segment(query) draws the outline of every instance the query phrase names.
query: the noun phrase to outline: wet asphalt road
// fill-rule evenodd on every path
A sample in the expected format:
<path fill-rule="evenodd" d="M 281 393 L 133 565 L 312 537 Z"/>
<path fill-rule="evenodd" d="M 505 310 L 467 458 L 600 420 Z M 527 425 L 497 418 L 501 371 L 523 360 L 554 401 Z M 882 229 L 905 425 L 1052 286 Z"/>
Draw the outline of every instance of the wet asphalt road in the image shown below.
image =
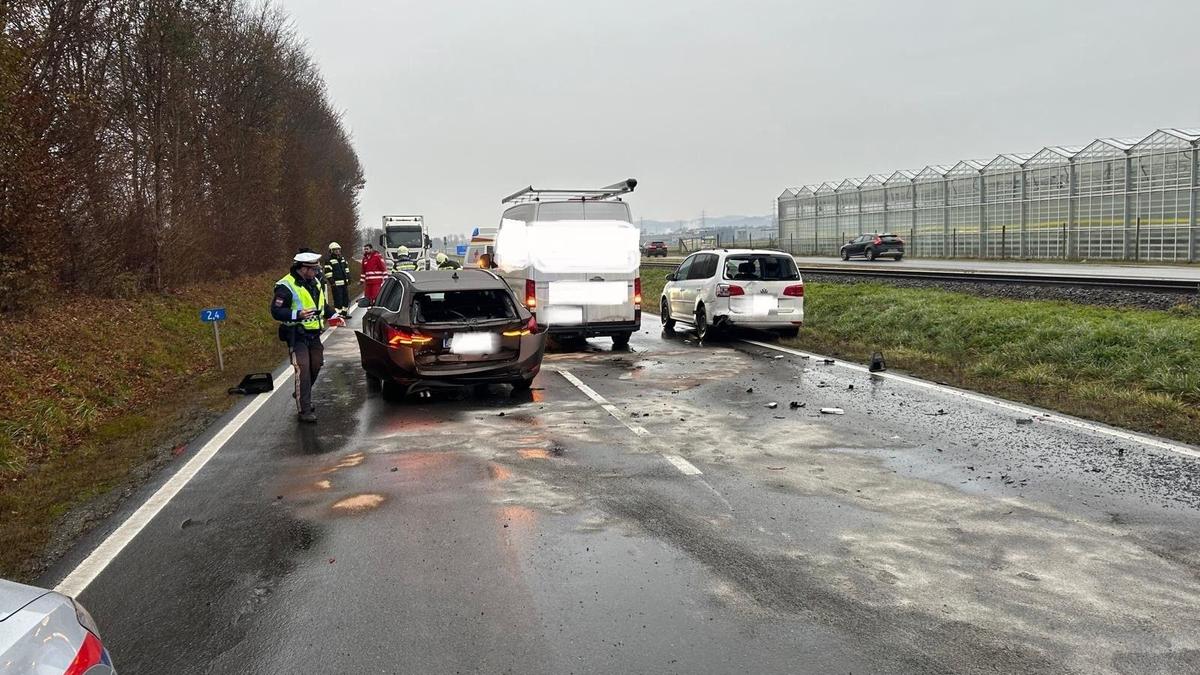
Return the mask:
<path fill-rule="evenodd" d="M 594 340 L 586 351 L 551 353 L 531 395 L 513 399 L 505 387 L 392 403 L 366 391 L 351 331 L 332 334 L 316 395 L 320 424 L 299 427 L 286 391 L 277 393 L 82 594 L 123 673 L 789 673 L 1200 672 L 1200 460 L 1063 426 L 1050 417 L 1019 425 L 1010 411 L 740 343 L 700 346 L 687 334 L 664 339 L 649 316 L 629 352 L 611 352 L 607 340 Z M 42 582 L 50 586 L 104 534 L 101 528 Z M 566 371 L 612 406 L 613 414 L 559 371 Z M 843 416 L 820 415 L 822 406 L 841 406 Z"/>

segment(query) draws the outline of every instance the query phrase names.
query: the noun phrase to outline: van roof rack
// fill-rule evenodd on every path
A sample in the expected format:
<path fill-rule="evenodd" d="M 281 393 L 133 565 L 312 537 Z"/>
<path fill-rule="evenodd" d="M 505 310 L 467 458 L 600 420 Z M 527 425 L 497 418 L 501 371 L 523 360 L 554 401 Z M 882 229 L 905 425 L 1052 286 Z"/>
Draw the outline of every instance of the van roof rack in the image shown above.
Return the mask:
<path fill-rule="evenodd" d="M 539 189 L 529 186 L 501 200 L 502 204 L 512 203 L 517 204 L 539 202 L 544 200 L 559 201 L 594 201 L 610 199 L 619 199 L 620 195 L 633 192 L 637 184 L 637 179 L 630 178 L 600 189 Z"/>

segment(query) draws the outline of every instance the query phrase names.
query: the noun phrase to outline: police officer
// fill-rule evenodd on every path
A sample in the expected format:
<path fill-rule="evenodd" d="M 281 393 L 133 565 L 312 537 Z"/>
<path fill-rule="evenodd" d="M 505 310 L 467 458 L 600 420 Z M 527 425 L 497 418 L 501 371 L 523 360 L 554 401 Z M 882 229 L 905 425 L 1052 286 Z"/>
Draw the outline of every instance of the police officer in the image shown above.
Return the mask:
<path fill-rule="evenodd" d="M 271 309 L 272 317 L 280 322 L 279 338 L 288 344 L 289 354 L 295 373 L 295 397 L 300 421 L 312 423 L 317 421 L 311 398 L 312 386 L 323 364 L 323 346 L 319 338 L 328 320 L 330 325 L 344 325 L 325 301 L 325 295 L 317 276 L 321 268 L 319 254 L 309 252 L 296 254 L 289 273 L 276 283 Z"/>
<path fill-rule="evenodd" d="M 329 257 L 324 266 L 324 281 L 332 290 L 334 309 L 344 317 L 349 317 L 349 291 L 350 269 L 349 261 L 343 257 L 340 245 L 336 242 L 330 242 L 329 247 Z"/>
<path fill-rule="evenodd" d="M 436 257 L 437 268 L 440 270 L 450 270 L 461 269 L 461 264 L 454 260 L 449 258 L 445 253 L 439 252 Z"/>
<path fill-rule="evenodd" d="M 411 258 L 409 249 L 405 246 L 400 246 L 397 250 L 393 264 L 393 271 L 415 271 L 417 268 L 416 262 Z"/>

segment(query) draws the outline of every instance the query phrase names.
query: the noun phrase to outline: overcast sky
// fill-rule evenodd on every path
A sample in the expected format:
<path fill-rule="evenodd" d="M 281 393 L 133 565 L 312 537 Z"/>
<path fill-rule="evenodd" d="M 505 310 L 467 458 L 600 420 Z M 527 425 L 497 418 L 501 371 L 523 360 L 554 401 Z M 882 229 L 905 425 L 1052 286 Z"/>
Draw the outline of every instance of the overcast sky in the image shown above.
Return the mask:
<path fill-rule="evenodd" d="M 1159 127 L 1199 127 L 1200 1 L 889 1 L 641 0 L 504 2 L 275 0 L 291 17 L 325 75 L 335 105 L 343 110 L 367 176 L 361 204 L 363 224 L 376 225 L 384 213 L 422 213 L 435 234 L 460 233 L 499 222 L 499 198 L 531 183 L 539 187 L 598 187 L 633 176 L 641 183 L 630 200 L 636 217 L 669 220 L 728 214 L 767 214 L 783 187 L 1061 145 L 1081 144 L 1099 136 L 1139 136 Z"/>

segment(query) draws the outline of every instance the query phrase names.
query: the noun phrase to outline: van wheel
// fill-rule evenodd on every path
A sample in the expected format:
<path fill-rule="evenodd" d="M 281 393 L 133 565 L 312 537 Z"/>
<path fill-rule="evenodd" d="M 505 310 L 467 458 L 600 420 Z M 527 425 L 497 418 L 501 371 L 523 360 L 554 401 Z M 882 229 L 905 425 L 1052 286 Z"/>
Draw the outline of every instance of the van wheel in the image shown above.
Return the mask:
<path fill-rule="evenodd" d="M 661 300 L 660 309 L 660 317 L 664 333 L 673 334 L 676 323 L 674 319 L 670 316 L 669 304 L 665 298 Z"/>
<path fill-rule="evenodd" d="M 622 333 L 612 336 L 612 342 L 614 349 L 627 349 L 631 339 L 631 333 Z"/>

